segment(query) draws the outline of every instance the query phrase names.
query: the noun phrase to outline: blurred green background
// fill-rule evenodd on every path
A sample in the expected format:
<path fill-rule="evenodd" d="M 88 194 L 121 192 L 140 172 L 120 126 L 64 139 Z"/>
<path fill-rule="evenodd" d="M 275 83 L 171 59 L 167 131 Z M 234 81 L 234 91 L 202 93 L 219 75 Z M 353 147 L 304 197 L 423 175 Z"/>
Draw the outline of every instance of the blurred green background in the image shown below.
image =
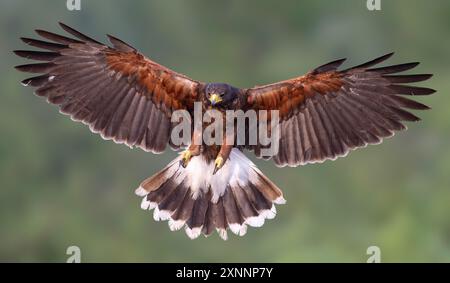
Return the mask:
<path fill-rule="evenodd" d="M 269 1 L 253 0 L 239 1 L 161 0 L 157 1 L 81 0 L 82 11 L 66 10 L 66 1 L 1 0 L 0 9 L 0 261 L 65 262 L 67 246 L 80 246 L 83 262 L 192 262 L 363 262 L 367 261 L 366 249 L 373 245 L 380 247 L 382 262 L 450 262 L 450 55 L 450 1 L 381 0 L 382 11 L 367 11 L 365 0 L 327 1 Z M 432 111 L 418 113 L 424 122 L 408 125 L 410 129 L 379 145 L 354 152 L 346 158 L 327 163 L 296 168 L 277 168 L 270 162 L 257 161 L 257 165 L 283 190 L 288 203 L 278 207 L 278 216 L 259 229 L 251 228 L 243 239 L 233 235 L 225 243 L 216 235 L 191 241 L 181 232 L 170 232 L 166 222 L 154 222 L 151 214 L 139 208 L 140 200 L 133 192 L 142 180 L 156 172 L 176 155 L 170 151 L 163 155 L 153 155 L 102 140 L 81 124 L 73 122 L 19 83 L 26 76 L 14 70 L 13 66 L 27 62 L 11 54 L 12 50 L 25 48 L 18 36 L 34 36 L 33 29 L 38 28 L 60 31 L 56 21 L 62 21 L 102 40 L 108 32 L 130 43 L 154 60 L 201 81 L 225 81 L 242 88 L 272 82 L 300 75 L 323 63 L 348 56 L 347 66 L 359 63 L 391 51 L 397 51 L 390 63 L 422 61 L 416 72 L 434 73 L 435 77 L 424 85 L 438 89 L 438 94 L 418 99 L 432 107 Z"/>

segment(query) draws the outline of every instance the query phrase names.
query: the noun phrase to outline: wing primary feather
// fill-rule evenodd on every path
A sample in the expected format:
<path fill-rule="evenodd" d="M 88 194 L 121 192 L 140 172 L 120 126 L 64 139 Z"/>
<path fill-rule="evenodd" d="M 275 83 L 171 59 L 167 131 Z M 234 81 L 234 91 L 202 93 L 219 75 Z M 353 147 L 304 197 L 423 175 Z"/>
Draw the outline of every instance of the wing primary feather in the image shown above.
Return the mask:
<path fill-rule="evenodd" d="M 32 59 L 40 61 L 51 61 L 60 56 L 60 54 L 55 52 L 32 51 L 25 50 L 17 50 L 13 51 L 17 56 L 28 59 Z"/>
<path fill-rule="evenodd" d="M 390 82 L 395 84 L 396 83 L 411 83 L 424 81 L 429 79 L 434 75 L 430 74 L 419 74 L 417 75 L 386 75 L 382 76 L 383 78 L 388 80 Z"/>
<path fill-rule="evenodd" d="M 113 36 L 108 34 L 107 36 L 109 40 L 114 47 L 119 50 L 125 52 L 132 52 L 136 51 L 136 49 L 130 45 L 119 39 Z"/>
<path fill-rule="evenodd" d="M 362 128 L 364 131 L 378 137 L 384 137 L 392 135 L 391 129 L 397 129 L 396 125 L 398 119 L 396 115 L 391 110 L 386 107 L 372 101 L 365 99 L 361 98 L 356 95 L 351 95 L 351 97 L 345 97 L 346 104 L 353 109 L 358 109 L 359 113 L 355 113 L 365 124 Z M 375 143 L 378 141 L 370 141 L 370 143 Z"/>
<path fill-rule="evenodd" d="M 312 74 L 317 74 L 331 71 L 335 71 L 348 59 L 344 58 L 342 59 L 336 60 L 320 66 L 314 69 L 311 73 Z"/>
<path fill-rule="evenodd" d="M 413 63 L 408 63 L 395 65 L 391 66 L 369 69 L 366 71 L 375 72 L 381 74 L 390 74 L 397 73 L 409 70 L 414 68 L 420 64 L 419 62 L 411 62 Z"/>
<path fill-rule="evenodd" d="M 37 63 L 33 64 L 29 64 L 21 65 L 15 67 L 16 69 L 23 72 L 36 73 L 49 73 L 52 68 L 55 67 L 55 64 L 51 63 Z"/>
<path fill-rule="evenodd" d="M 38 29 L 34 31 L 39 35 L 45 38 L 61 44 L 65 44 L 84 43 L 81 41 L 77 40 L 63 36 L 50 32 Z"/>
<path fill-rule="evenodd" d="M 40 75 L 42 76 L 38 76 L 22 80 L 22 85 L 26 86 L 39 87 L 43 85 L 49 81 L 49 76 L 47 75 Z"/>
<path fill-rule="evenodd" d="M 400 120 L 405 121 L 409 121 L 413 122 L 420 121 L 421 119 L 413 114 L 409 112 L 399 108 L 391 106 L 388 107 L 398 116 Z"/>
<path fill-rule="evenodd" d="M 371 67 L 380 63 L 388 59 L 393 55 L 394 55 L 394 52 L 393 52 L 382 56 L 370 61 L 359 65 L 345 70 L 341 72 L 346 72 L 351 70 L 360 69 L 365 69 Z"/>
<path fill-rule="evenodd" d="M 67 45 L 60 44 L 56 43 L 48 42 L 40 40 L 23 37 L 19 38 L 25 43 L 28 45 L 35 47 L 41 48 L 53 51 L 59 51 L 68 47 Z"/>
<path fill-rule="evenodd" d="M 63 30 L 64 29 L 67 32 L 80 39 L 84 41 L 93 43 L 101 45 L 103 45 L 103 44 L 88 36 L 87 36 L 76 30 L 61 22 L 59 22 L 59 24 Z"/>
<path fill-rule="evenodd" d="M 411 95 L 428 95 L 432 94 L 436 92 L 434 89 L 422 87 L 409 86 L 401 85 L 391 85 L 390 88 L 394 90 L 396 94 Z"/>
<path fill-rule="evenodd" d="M 390 95 L 388 96 L 384 96 L 384 98 L 392 101 L 397 105 L 401 107 L 418 110 L 428 110 L 431 108 L 428 106 L 413 100 L 406 98 L 402 96 L 394 95 Z"/>
<path fill-rule="evenodd" d="M 349 106 L 346 102 L 347 101 L 343 101 L 343 97 L 341 95 L 340 99 L 336 99 L 335 102 L 339 106 L 342 111 L 339 111 L 341 115 L 342 118 L 351 126 L 352 130 L 353 133 L 357 136 L 359 141 L 358 142 L 357 147 L 361 147 L 366 145 L 368 141 L 366 135 L 364 135 L 364 127 L 360 124 L 362 123 L 361 118 L 358 114 L 359 113 L 354 113 L 355 111 L 354 107 Z"/>
<path fill-rule="evenodd" d="M 327 112 L 331 116 L 333 121 L 335 122 L 339 129 L 340 134 L 343 138 L 343 142 L 348 146 L 352 148 L 364 144 L 363 140 L 356 134 L 353 132 L 351 124 L 347 121 L 346 116 L 344 116 L 342 111 L 339 111 L 338 105 L 332 105 L 327 102 L 323 105 Z"/>
<path fill-rule="evenodd" d="M 94 75 L 90 79 L 83 84 L 78 84 L 78 86 L 74 86 L 71 90 L 65 92 L 67 98 L 64 102 L 60 107 L 60 111 L 65 114 L 70 114 L 73 118 L 77 119 L 78 115 L 78 112 L 83 112 L 82 116 L 86 114 L 87 111 L 90 116 L 92 113 L 93 109 L 89 106 L 92 100 L 96 98 L 95 94 L 95 90 L 106 88 L 108 85 L 109 81 L 103 80 L 98 81 Z M 63 90 L 64 89 L 68 89 L 66 83 L 68 82 L 64 82 L 61 86 Z M 86 124 L 89 120 L 83 120 Z M 69 83 L 73 84 L 76 82 L 71 82 Z M 100 74 L 97 75 L 100 76 Z"/>

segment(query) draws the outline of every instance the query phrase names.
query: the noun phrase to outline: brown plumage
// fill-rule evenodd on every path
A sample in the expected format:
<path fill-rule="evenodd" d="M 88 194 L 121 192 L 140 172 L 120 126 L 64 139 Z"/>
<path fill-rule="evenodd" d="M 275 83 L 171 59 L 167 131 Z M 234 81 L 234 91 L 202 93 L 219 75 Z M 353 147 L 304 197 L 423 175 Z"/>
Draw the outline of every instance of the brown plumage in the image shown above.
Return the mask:
<path fill-rule="evenodd" d="M 435 90 L 407 84 L 428 80 L 432 75 L 398 75 L 416 67 L 418 62 L 382 67 L 375 67 L 393 55 L 389 54 L 355 67 L 340 71 L 338 69 L 344 60 L 337 60 L 321 66 L 303 76 L 272 84 L 246 89 L 240 89 L 221 83 L 204 83 L 190 79 L 150 60 L 128 44 L 108 34 L 112 46 L 105 45 L 61 23 L 61 27 L 74 38 L 68 37 L 41 30 L 35 30 L 43 39 L 21 38 L 26 44 L 41 49 L 37 51 L 14 51 L 19 56 L 41 62 L 16 67 L 19 71 L 40 74 L 22 81 L 24 85 L 35 87 L 35 93 L 45 98 L 74 120 L 87 124 L 93 132 L 98 133 L 104 138 L 156 153 L 163 152 L 168 144 L 177 149 L 187 145 L 175 145 L 169 140 L 174 124 L 170 121 L 174 110 L 187 110 L 192 119 L 195 102 L 201 102 L 203 111 L 212 107 L 223 112 L 227 110 L 278 110 L 281 117 L 279 151 L 273 155 L 263 157 L 260 144 L 239 147 L 225 143 L 217 145 L 190 145 L 186 154 L 177 158 L 161 171 L 143 182 L 136 193 L 143 197 L 142 209 L 154 209 L 155 220 L 168 220 L 172 231 L 184 226 L 188 235 L 193 239 L 201 234 L 209 235 L 216 229 L 222 238 L 227 239 L 227 229 L 238 235 L 244 235 L 248 225 L 258 227 L 276 215 L 275 204 L 285 203 L 282 193 L 241 151 L 242 147 L 253 150 L 257 157 L 272 158 L 278 166 L 295 166 L 327 160 L 346 155 L 350 150 L 379 142 L 395 133 L 406 128 L 403 122 L 421 120 L 409 110 L 424 110 L 428 107 L 404 95 L 431 95 Z"/>
<path fill-rule="evenodd" d="M 24 80 L 22 84 L 37 87 L 36 94 L 47 98 L 48 102 L 58 105 L 62 113 L 70 115 L 72 119 L 88 124 L 91 130 L 102 135 L 106 139 L 112 139 L 116 142 L 139 147 L 145 150 L 158 153 L 164 150 L 169 139 L 171 126 L 170 119 L 171 112 L 178 109 L 190 109 L 198 95 L 200 84 L 151 61 L 140 54 L 132 47 L 114 37 L 108 36 L 114 48 L 107 47 L 61 23 L 61 28 L 78 38 L 72 39 L 41 30 L 35 31 L 43 37 L 54 42 L 46 42 L 33 39 L 21 38 L 27 44 L 48 50 L 53 52 L 31 51 L 15 51 L 16 55 L 30 59 L 48 61 L 44 63 L 28 64 L 15 67 L 20 71 L 45 74 Z"/>
<path fill-rule="evenodd" d="M 255 88 L 247 90 L 247 99 L 250 106 L 255 109 L 280 109 L 281 127 L 280 151 L 273 159 L 278 166 L 296 166 L 309 163 L 320 162 L 346 155 L 350 150 L 370 144 L 376 144 L 381 142 L 383 138 L 392 136 L 397 131 L 407 129 L 401 122 L 408 121 L 419 121 L 420 119 L 408 111 L 409 109 L 420 110 L 430 109 L 425 105 L 403 96 L 406 95 L 428 95 L 434 93 L 433 89 L 413 86 L 407 86 L 402 84 L 424 81 L 433 76 L 428 74 L 414 75 L 391 75 L 414 68 L 419 63 L 413 63 L 377 68 L 371 68 L 394 55 L 391 53 L 361 65 L 342 71 L 336 70 L 344 60 L 338 60 L 317 68 L 304 76 L 274 84 Z M 249 146 L 260 158 L 259 146 Z"/>

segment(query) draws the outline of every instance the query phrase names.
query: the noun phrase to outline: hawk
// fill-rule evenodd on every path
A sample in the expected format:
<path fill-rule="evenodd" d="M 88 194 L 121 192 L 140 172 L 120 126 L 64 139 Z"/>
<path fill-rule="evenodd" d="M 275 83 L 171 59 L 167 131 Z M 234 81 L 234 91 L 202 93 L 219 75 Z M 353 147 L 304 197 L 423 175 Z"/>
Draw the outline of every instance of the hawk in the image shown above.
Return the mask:
<path fill-rule="evenodd" d="M 18 56 L 43 62 L 16 66 L 19 71 L 40 74 L 22 81 L 22 85 L 35 87 L 35 94 L 58 106 L 62 113 L 89 126 L 92 132 L 100 134 L 102 138 L 155 153 L 161 153 L 169 146 L 182 152 L 179 156 L 158 173 L 142 182 L 135 194 L 142 197 L 141 208 L 153 211 L 154 220 L 167 220 L 171 231 L 183 228 L 192 240 L 202 234 L 209 236 L 215 229 L 222 239 L 227 239 L 227 229 L 240 236 L 245 234 L 248 226 L 259 227 L 276 215 L 275 205 L 286 203 L 281 190 L 244 155 L 243 150 L 253 151 L 258 158 L 272 159 L 278 167 L 302 165 L 336 159 L 355 149 L 378 143 L 396 132 L 407 129 L 403 122 L 421 120 L 409 110 L 424 110 L 428 107 L 407 97 L 414 95 L 431 95 L 435 90 L 407 84 L 428 80 L 433 75 L 427 74 L 401 75 L 397 74 L 415 68 L 419 63 L 408 63 L 382 67 L 376 66 L 391 57 L 392 53 L 351 68 L 338 70 L 345 59 L 337 60 L 318 67 L 304 75 L 272 84 L 243 89 L 222 83 L 205 83 L 191 79 L 159 64 L 146 57 L 130 45 L 113 36 L 108 35 L 111 46 L 106 45 L 60 22 L 60 27 L 72 36 L 64 36 L 42 30 L 35 30 L 42 39 L 20 38 L 27 44 L 42 50 L 36 51 L 14 51 Z M 170 118 L 176 110 L 184 110 L 192 116 L 195 103 L 201 103 L 202 111 L 213 108 L 223 112 L 229 110 L 277 110 L 279 114 L 279 129 L 278 151 L 272 155 L 262 154 L 262 144 L 236 145 L 225 141 L 220 144 L 191 143 L 185 146 L 173 144 L 170 138 L 174 125 Z M 203 134 L 194 132 L 193 136 Z"/>

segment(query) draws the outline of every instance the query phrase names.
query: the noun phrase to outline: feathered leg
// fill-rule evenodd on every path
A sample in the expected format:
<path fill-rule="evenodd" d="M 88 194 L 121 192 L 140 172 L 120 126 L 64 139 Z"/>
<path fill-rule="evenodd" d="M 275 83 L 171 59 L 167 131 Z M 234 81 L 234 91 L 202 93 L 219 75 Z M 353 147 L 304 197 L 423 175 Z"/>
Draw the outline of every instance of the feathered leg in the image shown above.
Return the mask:
<path fill-rule="evenodd" d="M 201 151 L 201 146 L 200 144 L 202 136 L 202 134 L 203 133 L 194 131 L 193 137 L 192 138 L 191 145 L 181 154 L 182 156 L 180 163 L 185 169 L 193 156 L 197 156 L 200 155 Z"/>
<path fill-rule="evenodd" d="M 220 170 L 228 159 L 230 155 L 231 151 L 234 147 L 234 133 L 232 137 L 230 133 L 230 136 L 227 137 L 225 134 L 222 145 L 219 152 L 216 157 L 215 162 L 215 167 L 213 173 L 213 175 L 217 173 L 218 170 Z"/>

